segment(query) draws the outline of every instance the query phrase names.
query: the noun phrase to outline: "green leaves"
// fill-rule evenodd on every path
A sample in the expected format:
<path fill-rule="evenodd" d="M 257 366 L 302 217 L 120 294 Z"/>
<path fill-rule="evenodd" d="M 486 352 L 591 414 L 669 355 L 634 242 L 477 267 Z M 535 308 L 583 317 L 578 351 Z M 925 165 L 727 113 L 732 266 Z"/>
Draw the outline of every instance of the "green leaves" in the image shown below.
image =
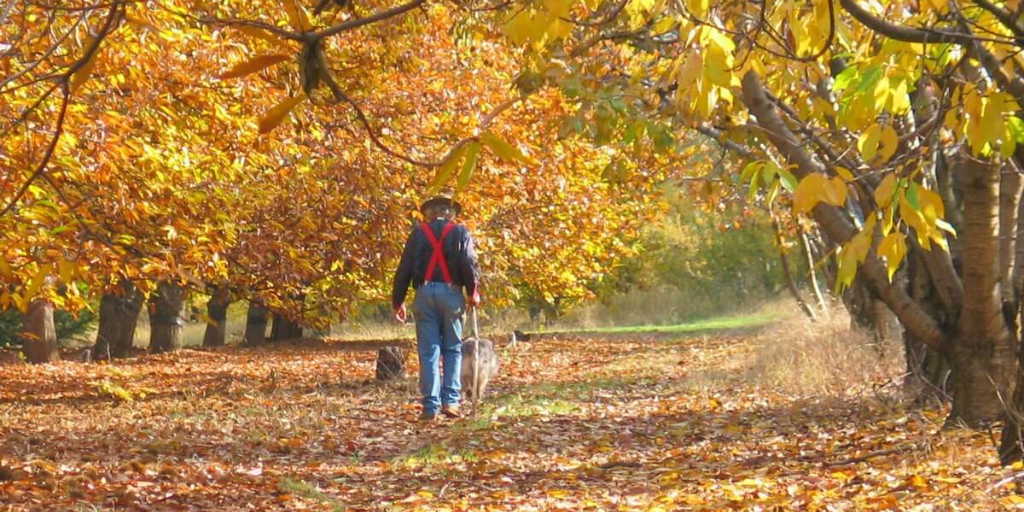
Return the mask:
<path fill-rule="evenodd" d="M 238 78 L 253 73 L 287 60 L 291 57 L 281 54 L 271 54 L 269 55 L 261 55 L 237 64 L 227 71 L 217 77 L 221 79 L 229 79 Z"/>

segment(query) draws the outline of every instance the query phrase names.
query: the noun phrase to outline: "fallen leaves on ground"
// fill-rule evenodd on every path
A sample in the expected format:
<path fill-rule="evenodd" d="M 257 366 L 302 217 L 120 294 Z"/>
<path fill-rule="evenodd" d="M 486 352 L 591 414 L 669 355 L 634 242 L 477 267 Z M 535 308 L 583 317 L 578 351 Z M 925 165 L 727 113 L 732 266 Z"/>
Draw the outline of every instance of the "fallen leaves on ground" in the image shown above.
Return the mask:
<path fill-rule="evenodd" d="M 545 337 L 504 351 L 502 372 L 476 417 L 427 425 L 415 421 L 419 408 L 412 378 L 381 385 L 373 380 L 376 345 L 306 340 L 251 349 L 189 350 L 107 364 L 0 365 L 0 495 L 4 510 L 224 510 L 640 510 L 979 510 L 1023 507 L 1024 500 L 996 484 L 1014 470 L 999 468 L 989 433 L 942 429 L 943 411 L 918 410 L 882 398 L 869 382 L 840 396 L 789 397 L 759 382 L 750 371 L 761 337 L 718 334 L 688 338 L 625 336 L 604 339 L 575 336 Z"/>

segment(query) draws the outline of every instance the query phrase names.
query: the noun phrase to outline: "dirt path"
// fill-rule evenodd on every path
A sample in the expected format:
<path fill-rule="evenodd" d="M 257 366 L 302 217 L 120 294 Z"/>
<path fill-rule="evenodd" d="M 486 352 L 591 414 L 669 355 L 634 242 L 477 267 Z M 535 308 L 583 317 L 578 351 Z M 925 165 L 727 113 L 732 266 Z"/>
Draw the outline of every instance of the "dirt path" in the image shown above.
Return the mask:
<path fill-rule="evenodd" d="M 982 492 L 1002 476 L 987 436 L 957 433 L 936 437 L 941 413 L 908 410 L 852 389 L 848 395 L 794 399 L 758 382 L 756 368 L 762 337 L 711 336 L 683 338 L 661 336 L 603 339 L 568 336 L 541 338 L 506 352 L 502 372 L 479 418 L 426 426 L 413 421 L 418 411 L 413 380 L 383 385 L 372 381 L 376 345 L 309 342 L 258 348 L 148 356 L 113 365 L 0 366 L 0 511 L 45 510 L 630 510 L 945 510 L 932 507 L 952 502 L 951 510 L 987 510 L 1016 504 L 1005 488 Z"/>

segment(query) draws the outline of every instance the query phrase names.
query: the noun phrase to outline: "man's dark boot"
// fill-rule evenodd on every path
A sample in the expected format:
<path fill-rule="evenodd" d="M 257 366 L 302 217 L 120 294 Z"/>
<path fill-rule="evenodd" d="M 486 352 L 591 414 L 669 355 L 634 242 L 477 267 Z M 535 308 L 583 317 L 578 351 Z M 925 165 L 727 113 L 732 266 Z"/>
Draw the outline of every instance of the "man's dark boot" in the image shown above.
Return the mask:
<path fill-rule="evenodd" d="M 424 411 L 419 417 L 418 420 L 422 422 L 432 422 L 436 420 L 438 414 Z"/>

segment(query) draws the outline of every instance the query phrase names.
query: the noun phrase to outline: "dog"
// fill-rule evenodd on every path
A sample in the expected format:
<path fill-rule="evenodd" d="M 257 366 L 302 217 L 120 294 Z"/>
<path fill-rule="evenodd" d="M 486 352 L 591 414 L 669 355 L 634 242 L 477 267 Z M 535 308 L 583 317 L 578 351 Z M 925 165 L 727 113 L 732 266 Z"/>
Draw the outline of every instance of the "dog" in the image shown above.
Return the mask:
<path fill-rule="evenodd" d="M 486 339 L 469 338 L 462 343 L 461 349 L 462 353 L 461 380 L 465 397 L 470 400 L 474 397 L 478 399 L 483 397 L 487 386 L 490 380 L 497 376 L 500 366 L 499 358 L 493 343 Z M 479 378 L 474 382 L 474 372 L 477 365 L 475 347 L 479 343 L 479 367 L 480 373 Z"/>

